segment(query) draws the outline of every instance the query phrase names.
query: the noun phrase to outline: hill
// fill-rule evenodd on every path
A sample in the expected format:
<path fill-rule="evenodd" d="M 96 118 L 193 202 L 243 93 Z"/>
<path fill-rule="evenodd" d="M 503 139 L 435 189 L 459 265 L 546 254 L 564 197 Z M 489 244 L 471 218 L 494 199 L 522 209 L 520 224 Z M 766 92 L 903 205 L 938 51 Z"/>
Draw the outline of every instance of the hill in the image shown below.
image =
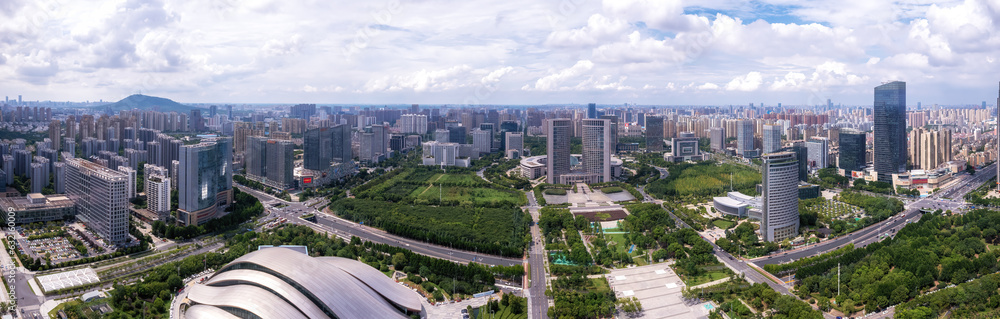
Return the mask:
<path fill-rule="evenodd" d="M 96 109 L 102 110 L 110 107 L 113 112 L 135 109 L 156 110 L 160 112 L 178 112 L 189 113 L 194 107 L 178 103 L 172 100 L 164 98 L 144 95 L 140 94 L 133 94 L 117 102 L 105 105 L 95 106 Z"/>

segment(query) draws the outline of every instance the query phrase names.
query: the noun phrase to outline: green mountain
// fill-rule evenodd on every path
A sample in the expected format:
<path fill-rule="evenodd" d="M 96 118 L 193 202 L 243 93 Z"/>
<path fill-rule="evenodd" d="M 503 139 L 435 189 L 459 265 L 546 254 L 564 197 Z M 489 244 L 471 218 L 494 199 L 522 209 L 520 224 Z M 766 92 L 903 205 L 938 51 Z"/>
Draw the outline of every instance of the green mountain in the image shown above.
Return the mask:
<path fill-rule="evenodd" d="M 156 110 L 160 112 L 168 112 L 189 113 L 194 107 L 178 103 L 169 99 L 139 94 L 134 94 L 114 103 L 93 107 L 99 110 L 110 108 L 112 112 L 118 113 L 118 111 L 135 109 L 152 110 Z"/>

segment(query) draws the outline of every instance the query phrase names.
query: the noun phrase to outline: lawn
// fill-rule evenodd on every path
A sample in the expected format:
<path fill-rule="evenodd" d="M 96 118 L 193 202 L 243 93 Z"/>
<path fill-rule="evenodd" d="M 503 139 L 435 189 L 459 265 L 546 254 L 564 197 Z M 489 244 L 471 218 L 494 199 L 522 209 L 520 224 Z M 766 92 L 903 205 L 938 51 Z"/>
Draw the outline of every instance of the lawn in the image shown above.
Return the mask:
<path fill-rule="evenodd" d="M 722 265 L 718 265 L 716 266 L 705 266 L 701 268 L 706 271 L 698 276 L 689 276 L 681 274 L 681 276 L 685 284 L 689 287 L 699 285 L 728 277 L 734 273 L 728 268 Z"/>
<path fill-rule="evenodd" d="M 614 248 L 617 252 L 623 253 L 627 253 L 631 245 L 626 239 L 624 234 L 605 234 L 605 238 L 609 243 L 613 242 L 615 243 Z M 634 257 L 634 256 L 638 255 L 636 250 L 629 255 Z"/>
<path fill-rule="evenodd" d="M 729 229 L 735 226 L 735 222 L 734 222 L 727 220 L 721 219 L 717 219 L 713 221 L 712 220 L 713 226 L 714 225 L 719 228 L 724 229 Z"/>
<path fill-rule="evenodd" d="M 501 304 L 500 309 L 497 313 L 491 314 L 486 311 L 485 307 L 479 308 L 480 312 L 476 318 L 481 319 L 528 319 L 527 311 L 525 311 L 520 314 L 512 314 L 510 307 L 506 307 Z"/>

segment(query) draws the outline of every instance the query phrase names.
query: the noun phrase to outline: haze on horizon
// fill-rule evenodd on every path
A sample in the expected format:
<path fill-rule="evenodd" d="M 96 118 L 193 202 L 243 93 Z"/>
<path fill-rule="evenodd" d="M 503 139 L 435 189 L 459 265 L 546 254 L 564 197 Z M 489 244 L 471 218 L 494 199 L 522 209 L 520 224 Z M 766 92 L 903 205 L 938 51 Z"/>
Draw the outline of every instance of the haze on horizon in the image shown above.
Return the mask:
<path fill-rule="evenodd" d="M 274 0 L 213 0 L 197 2 L 175 0 L 78 2 L 13 0 L 0 3 L 0 96 L 23 95 L 26 100 L 116 101 L 136 92 L 186 103 L 257 103 L 468 104 L 629 103 L 663 105 L 717 105 L 757 103 L 793 105 L 824 104 L 829 97 L 836 104 L 863 105 L 872 103 L 872 88 L 887 80 L 907 81 L 909 104 L 994 104 L 1000 71 L 1000 2 L 989 0 L 939 1 L 730 1 L 623 0 L 495 1 L 334 1 L 292 5 Z"/>

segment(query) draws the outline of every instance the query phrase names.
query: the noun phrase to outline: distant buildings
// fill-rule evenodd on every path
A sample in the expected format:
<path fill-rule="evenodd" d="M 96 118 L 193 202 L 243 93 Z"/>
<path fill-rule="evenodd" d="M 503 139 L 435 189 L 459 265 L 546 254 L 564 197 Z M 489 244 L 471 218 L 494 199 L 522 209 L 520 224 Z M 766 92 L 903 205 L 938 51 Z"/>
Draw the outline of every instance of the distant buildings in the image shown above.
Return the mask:
<path fill-rule="evenodd" d="M 906 171 L 907 148 L 906 133 L 906 87 L 905 82 L 895 81 L 878 86 L 874 90 L 874 105 L 873 109 L 874 125 L 874 168 L 877 173 L 877 181 L 892 183 L 892 174 L 902 173 Z"/>
<path fill-rule="evenodd" d="M 399 120 L 400 132 L 406 134 L 423 134 L 427 133 L 427 117 L 422 114 L 403 114 Z"/>
<path fill-rule="evenodd" d="M 178 223 L 185 225 L 200 225 L 216 217 L 219 210 L 233 202 L 232 179 L 232 138 L 217 138 L 206 140 L 196 145 L 185 145 L 180 148 L 179 172 L 177 177 L 179 197 Z"/>
<path fill-rule="evenodd" d="M 66 188 L 68 196 L 77 206 L 78 218 L 103 238 L 116 245 L 123 245 L 129 242 L 128 228 L 129 218 L 127 190 L 129 177 L 124 173 L 110 169 L 89 161 L 77 158 L 66 159 L 66 167 L 67 183 Z"/>
<path fill-rule="evenodd" d="M 311 117 L 317 113 L 317 109 L 315 104 L 299 104 L 291 107 L 290 110 L 290 117 L 295 118 L 308 120 Z"/>
<path fill-rule="evenodd" d="M 594 103 L 590 103 L 588 104 L 587 113 L 587 118 L 590 119 L 594 119 L 598 118 L 598 114 L 596 108 L 596 104 Z"/>
<path fill-rule="evenodd" d="M 764 155 L 762 173 L 763 184 L 761 234 L 764 241 L 778 242 L 796 237 L 798 233 L 799 222 L 798 199 L 798 165 L 795 154 L 790 152 L 779 152 Z"/>
<path fill-rule="evenodd" d="M 422 165 L 445 166 L 450 166 L 469 167 L 471 162 L 470 158 L 460 156 L 460 144 L 454 143 L 443 143 L 435 141 L 422 143 Z"/>

